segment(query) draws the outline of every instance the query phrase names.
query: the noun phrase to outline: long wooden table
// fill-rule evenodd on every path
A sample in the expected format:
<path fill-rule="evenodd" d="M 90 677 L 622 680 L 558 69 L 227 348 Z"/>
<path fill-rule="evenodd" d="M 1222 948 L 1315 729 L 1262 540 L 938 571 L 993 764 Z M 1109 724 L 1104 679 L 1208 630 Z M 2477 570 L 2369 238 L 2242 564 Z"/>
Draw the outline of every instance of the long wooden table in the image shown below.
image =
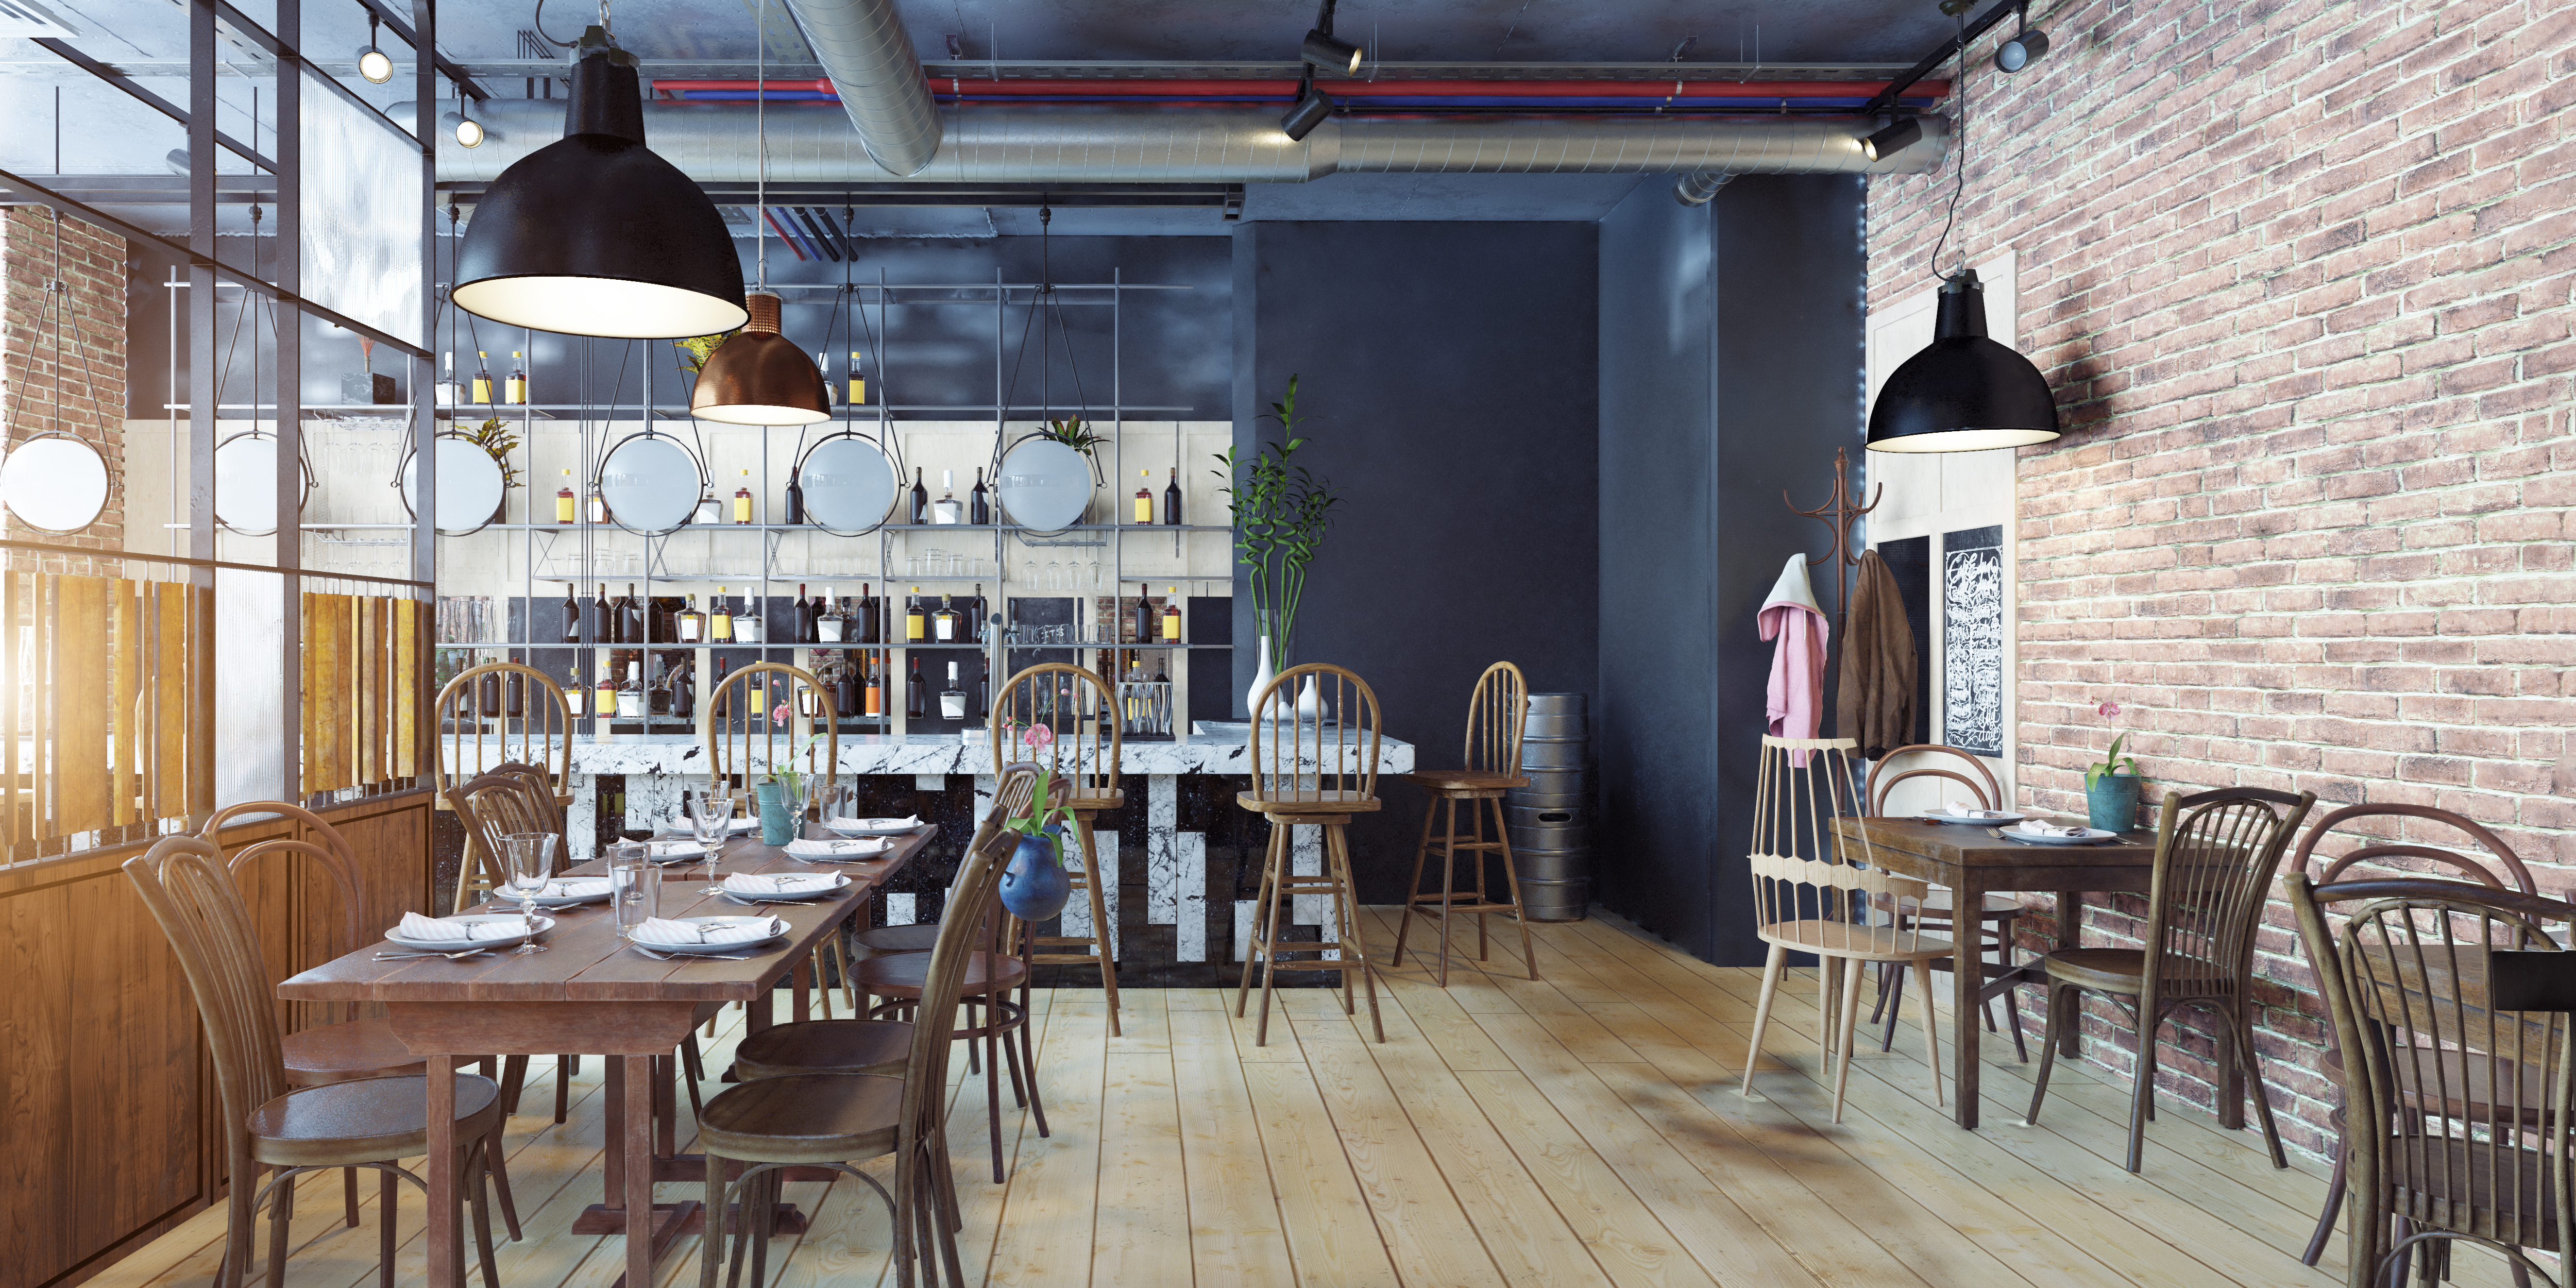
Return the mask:
<path fill-rule="evenodd" d="M 803 1018 L 805 969 L 814 948 L 891 874 L 924 849 L 936 829 L 928 825 L 898 841 L 885 859 L 855 864 L 803 864 L 779 850 L 739 836 L 725 847 L 723 872 L 843 872 L 852 883 L 837 895 L 795 906 L 751 908 L 703 895 L 704 863 L 665 867 L 663 916 L 775 914 L 791 927 L 785 941 L 745 960 L 647 958 L 618 937 L 604 903 L 559 916 L 541 954 L 514 955 L 506 950 L 467 960 L 374 961 L 377 943 L 282 982 L 277 995 L 292 1000 L 380 1003 L 406 1047 L 429 1062 L 428 1283 L 443 1288 L 463 1285 L 453 1127 L 456 1065 L 494 1054 L 597 1053 L 607 1057 L 607 1102 L 612 1124 L 604 1162 L 606 1199 L 575 1224 L 577 1234 L 627 1234 L 625 1285 L 650 1286 L 654 1257 L 698 1215 L 697 1203 L 653 1204 L 655 1180 L 703 1179 L 702 1162 L 655 1154 L 656 1109 L 667 1106 L 670 1056 L 695 1026 L 729 1002 L 748 1002 L 748 1027 L 768 1027 L 770 995 L 783 977 L 798 973 L 795 1018 Z"/>
<path fill-rule="evenodd" d="M 1960 1127 L 1974 1129 L 1979 1121 L 1981 1071 L 1979 1021 L 1984 1001 L 2026 982 L 2046 987 L 2046 975 L 2038 963 L 2012 964 L 1997 965 L 1983 961 L 1984 947 L 1976 913 L 1988 893 L 2054 893 L 2059 948 L 2080 947 L 2081 893 L 2146 893 L 2150 892 L 2155 834 L 2145 830 L 2126 832 L 2117 840 L 2084 846 L 2054 846 L 1995 838 L 1982 826 L 1929 823 L 1907 818 L 1874 817 L 1833 819 L 1845 858 L 1950 888 L 1957 919 L 1954 925 L 1954 1116 Z M 2242 1072 L 2231 1065 L 2219 1101 L 2220 1120 L 2231 1129 L 2242 1126 Z M 2069 1024 L 2060 1054 L 2073 1056 L 2078 1026 Z"/>

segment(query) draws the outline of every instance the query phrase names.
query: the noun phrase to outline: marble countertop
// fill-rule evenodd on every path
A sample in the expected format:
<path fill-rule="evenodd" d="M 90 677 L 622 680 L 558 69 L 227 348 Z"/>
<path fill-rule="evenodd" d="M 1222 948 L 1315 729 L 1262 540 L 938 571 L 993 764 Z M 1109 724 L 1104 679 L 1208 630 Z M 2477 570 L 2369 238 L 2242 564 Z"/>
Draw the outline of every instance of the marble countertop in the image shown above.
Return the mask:
<path fill-rule="evenodd" d="M 943 774 L 990 775 L 993 753 L 988 742 L 966 743 L 956 736 L 855 734 L 839 738 L 838 771 L 847 774 Z M 572 743 L 571 766 L 576 775 L 621 774 L 682 774 L 706 771 L 707 748 L 697 737 L 683 734 L 630 734 Z M 1241 775 L 1250 773 L 1250 749 L 1242 736 L 1187 736 L 1175 741 L 1134 741 L 1121 743 L 1119 772 L 1140 775 L 1208 774 Z M 1406 773 L 1414 767 L 1414 746 L 1392 738 L 1380 738 L 1377 771 L 1382 774 Z M 752 768 L 763 767 L 757 738 L 752 749 Z M 485 754 L 495 764 L 504 758 L 494 749 Z"/>

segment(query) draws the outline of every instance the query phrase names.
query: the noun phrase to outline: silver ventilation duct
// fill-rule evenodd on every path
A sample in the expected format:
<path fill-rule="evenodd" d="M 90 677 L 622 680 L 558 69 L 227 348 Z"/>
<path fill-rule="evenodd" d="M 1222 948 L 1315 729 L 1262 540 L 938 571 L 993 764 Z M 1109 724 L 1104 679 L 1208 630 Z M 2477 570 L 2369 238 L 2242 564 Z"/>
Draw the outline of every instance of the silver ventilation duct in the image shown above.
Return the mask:
<path fill-rule="evenodd" d="M 942 124 L 925 80 L 921 62 L 891 0 L 785 0 L 830 79 L 863 149 L 879 168 L 898 178 L 915 177 L 930 164 L 942 144 Z"/>
<path fill-rule="evenodd" d="M 1525 116 L 1335 118 L 1297 142 L 1282 134 L 1275 111 L 1072 105 L 984 106 L 938 113 L 945 134 L 934 159 L 900 178 L 923 183 L 1300 182 L 1339 172 L 1496 173 L 1918 173 L 1936 168 L 1946 152 L 1947 121 L 1922 116 L 1923 142 L 1872 163 L 1859 143 L 1878 123 L 1865 118 L 1761 115 L 1697 117 Z M 752 103 L 646 103 L 646 129 L 653 150 L 701 183 L 754 181 L 759 163 Z M 768 105 L 768 179 L 774 183 L 881 183 L 888 177 L 840 110 L 827 102 Z M 561 136 L 563 109 L 559 101 L 490 99 L 477 112 L 497 137 L 477 149 L 438 149 L 439 181 L 489 181 L 522 156 Z"/>

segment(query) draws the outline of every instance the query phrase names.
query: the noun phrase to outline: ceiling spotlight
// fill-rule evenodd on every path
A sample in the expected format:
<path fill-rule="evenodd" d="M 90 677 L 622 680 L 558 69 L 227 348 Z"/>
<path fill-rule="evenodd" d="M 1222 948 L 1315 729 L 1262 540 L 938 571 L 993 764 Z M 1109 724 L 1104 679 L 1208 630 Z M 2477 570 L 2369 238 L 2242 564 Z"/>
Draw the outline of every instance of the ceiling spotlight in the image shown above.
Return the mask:
<path fill-rule="evenodd" d="M 1896 154 L 1920 139 L 1923 131 L 1914 118 L 1902 118 L 1865 137 L 1860 144 L 1865 157 L 1873 162 L 1883 160 Z"/>
<path fill-rule="evenodd" d="M 2049 41 L 2044 32 L 2029 28 L 2027 24 L 2027 2 L 2017 6 L 2017 31 L 2015 36 L 1999 45 L 1994 56 L 1995 65 L 2004 73 L 2015 73 L 2043 57 L 2049 47 Z"/>
<path fill-rule="evenodd" d="M 477 147 L 492 136 L 482 124 L 457 110 L 451 110 L 440 117 L 440 127 L 452 132 L 452 136 L 459 146 L 470 149 Z"/>
<path fill-rule="evenodd" d="M 185 176 L 190 173 L 190 155 L 185 148 L 173 148 L 165 154 L 165 164 L 172 173 Z"/>
<path fill-rule="evenodd" d="M 1363 52 L 1358 46 L 1336 38 L 1333 33 L 1335 0 L 1323 0 L 1315 25 L 1304 37 L 1301 47 L 1301 58 L 1308 64 L 1327 73 L 1347 76 L 1355 72 L 1363 60 Z"/>
<path fill-rule="evenodd" d="M 371 8 L 369 15 L 370 34 L 368 43 L 357 52 L 356 61 L 358 73 L 371 84 L 386 84 L 394 77 L 394 63 L 378 46 L 377 35 L 379 20 Z"/>
<path fill-rule="evenodd" d="M 1282 119 L 1280 128 L 1292 140 L 1301 141 L 1330 116 L 1336 105 L 1331 97 L 1308 82 L 1302 86 L 1300 99 Z"/>

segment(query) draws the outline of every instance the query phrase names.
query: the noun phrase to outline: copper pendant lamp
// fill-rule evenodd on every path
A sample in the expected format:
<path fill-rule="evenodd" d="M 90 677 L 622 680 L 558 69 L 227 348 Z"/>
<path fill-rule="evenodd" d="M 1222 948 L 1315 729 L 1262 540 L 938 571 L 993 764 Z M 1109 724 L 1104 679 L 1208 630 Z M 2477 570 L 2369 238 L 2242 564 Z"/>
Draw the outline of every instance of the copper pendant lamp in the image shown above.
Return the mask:
<path fill-rule="evenodd" d="M 711 354 L 701 368 L 691 396 L 691 414 L 699 419 L 750 425 L 804 425 L 828 420 L 832 416 L 827 387 L 811 358 L 780 332 L 781 299 L 778 295 L 755 291 L 745 296 L 750 320 Z"/>

